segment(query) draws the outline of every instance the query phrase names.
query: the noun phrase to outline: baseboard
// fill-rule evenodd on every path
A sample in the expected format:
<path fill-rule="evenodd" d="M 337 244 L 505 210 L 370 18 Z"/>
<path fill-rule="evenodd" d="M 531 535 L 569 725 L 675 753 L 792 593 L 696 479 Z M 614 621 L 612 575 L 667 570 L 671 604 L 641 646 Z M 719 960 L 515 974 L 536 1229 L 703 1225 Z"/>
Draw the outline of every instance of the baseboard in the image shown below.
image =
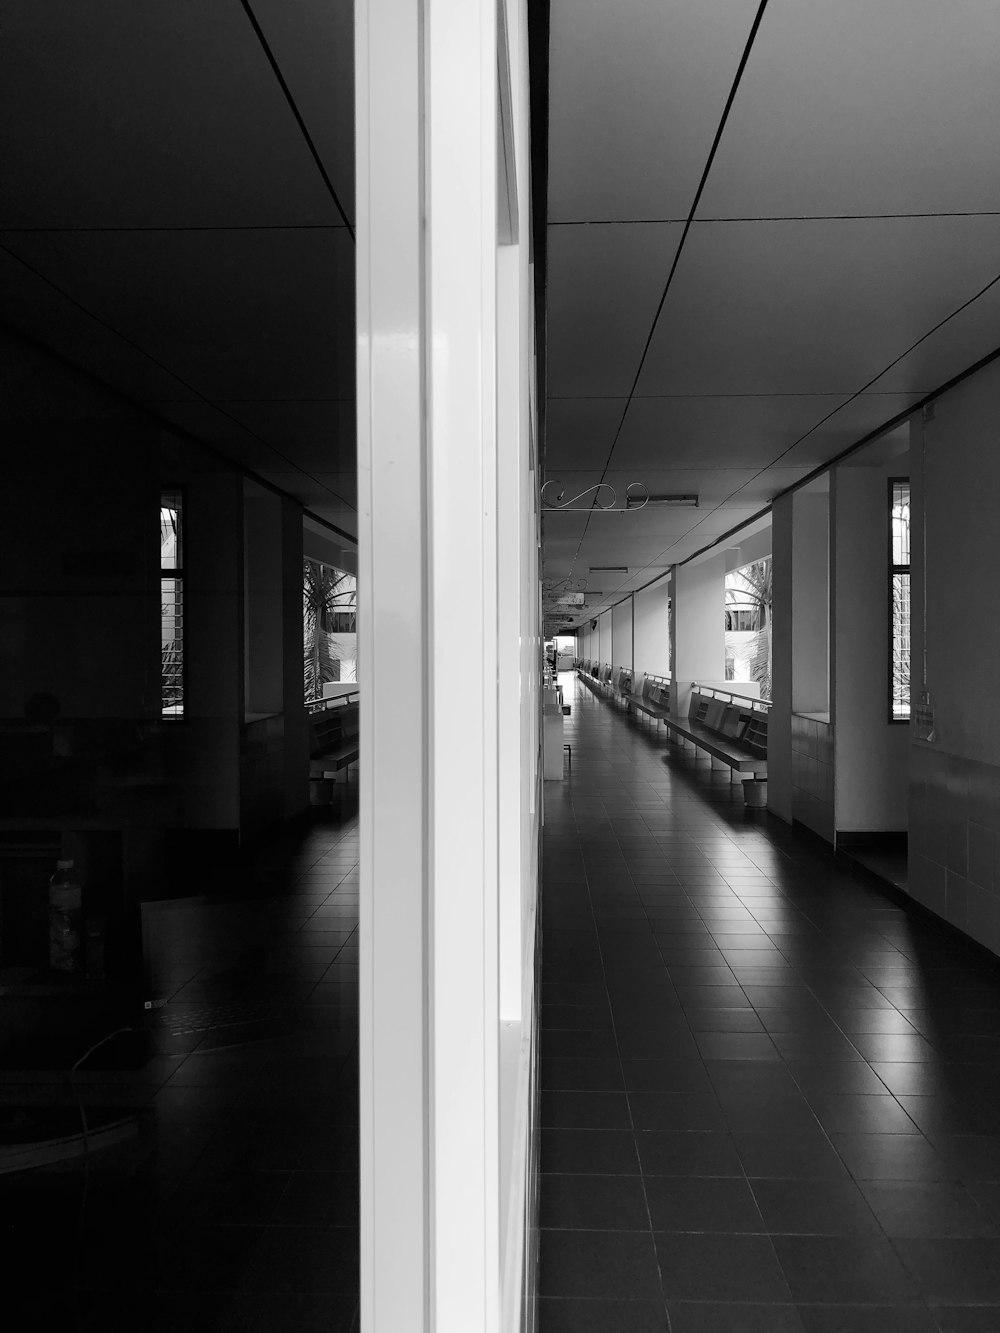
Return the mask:
<path fill-rule="evenodd" d="M 908 848 L 908 834 L 904 831 L 853 831 L 837 830 L 835 836 L 837 850 L 879 852 L 892 855 L 906 855 Z"/>

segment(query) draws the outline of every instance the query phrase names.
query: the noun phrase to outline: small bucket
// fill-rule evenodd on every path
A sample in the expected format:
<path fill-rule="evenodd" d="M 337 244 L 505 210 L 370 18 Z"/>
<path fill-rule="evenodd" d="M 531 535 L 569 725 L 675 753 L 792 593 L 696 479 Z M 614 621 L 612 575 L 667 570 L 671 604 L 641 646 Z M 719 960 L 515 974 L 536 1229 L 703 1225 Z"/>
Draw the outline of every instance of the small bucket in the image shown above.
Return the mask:
<path fill-rule="evenodd" d="M 766 808 L 767 802 L 767 778 L 749 778 L 742 781 L 745 804 L 748 808 Z"/>

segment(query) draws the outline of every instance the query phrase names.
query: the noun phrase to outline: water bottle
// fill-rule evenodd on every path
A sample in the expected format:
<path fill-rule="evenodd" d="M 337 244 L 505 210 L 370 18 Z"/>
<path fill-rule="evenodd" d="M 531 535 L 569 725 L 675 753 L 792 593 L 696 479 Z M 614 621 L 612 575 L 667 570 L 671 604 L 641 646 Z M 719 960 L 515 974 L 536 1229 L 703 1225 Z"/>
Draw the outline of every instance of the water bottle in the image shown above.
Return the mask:
<path fill-rule="evenodd" d="M 82 887 L 74 875 L 74 860 L 58 860 L 55 874 L 50 878 L 48 893 L 49 939 L 49 964 L 51 969 L 74 974 L 82 970 L 83 952 Z"/>

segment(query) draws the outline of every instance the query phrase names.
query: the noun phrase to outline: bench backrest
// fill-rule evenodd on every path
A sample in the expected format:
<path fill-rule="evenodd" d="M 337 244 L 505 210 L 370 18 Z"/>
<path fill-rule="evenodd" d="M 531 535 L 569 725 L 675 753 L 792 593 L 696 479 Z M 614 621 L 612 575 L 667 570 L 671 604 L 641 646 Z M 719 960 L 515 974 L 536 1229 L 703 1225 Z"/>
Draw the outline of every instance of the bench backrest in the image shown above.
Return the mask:
<path fill-rule="evenodd" d="M 767 746 L 767 715 L 744 705 L 692 691 L 690 718 L 721 737 L 738 741 L 754 752 L 766 758 Z"/>
<path fill-rule="evenodd" d="M 346 704 L 312 713 L 309 717 L 309 747 L 311 756 L 319 755 L 332 748 L 339 742 L 357 737 L 359 733 L 359 708 L 356 700 Z"/>

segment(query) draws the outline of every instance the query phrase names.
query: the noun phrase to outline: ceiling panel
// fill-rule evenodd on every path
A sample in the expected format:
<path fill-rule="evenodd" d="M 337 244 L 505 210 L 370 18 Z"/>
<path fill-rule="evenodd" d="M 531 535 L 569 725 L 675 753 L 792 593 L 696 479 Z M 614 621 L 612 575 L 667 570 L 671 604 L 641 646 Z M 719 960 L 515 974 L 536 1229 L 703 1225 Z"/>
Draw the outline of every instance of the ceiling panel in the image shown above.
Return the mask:
<path fill-rule="evenodd" d="M 1000 210 L 1000 82 L 996 0 L 814 0 L 770 0 L 701 203 L 700 216 L 791 216 Z"/>
<path fill-rule="evenodd" d="M 16 257 L 0 246 L 0 307 L 5 321 L 13 328 L 129 397 L 141 400 L 195 396 L 175 376 L 112 331 L 98 324 L 63 293 L 24 266 Z"/>
<path fill-rule="evenodd" d="M 253 8 L 337 194 L 350 222 L 354 222 L 354 6 L 350 3 L 334 3 L 324 0 L 254 0 Z"/>
<path fill-rule="evenodd" d="M 574 469 L 603 468 L 606 462 L 626 405 L 626 398 L 548 398 L 546 406 L 546 433 L 545 468 L 547 476 L 554 476 L 562 466 Z"/>
<path fill-rule="evenodd" d="M 550 83 L 549 220 L 558 221 L 685 218 L 757 7 L 757 0 L 728 0 L 723 4 L 685 0 L 552 0 L 550 16 Z"/>
<path fill-rule="evenodd" d="M 97 5 L 68 0 L 4 0 L 4 76 L 0 84 L 0 116 L 6 127 L 16 123 L 19 132 L 0 136 L 0 171 L 5 181 L 0 224 L 9 227 L 102 227 L 247 226 L 340 223 L 336 210 L 251 25 L 238 3 L 179 3 L 175 0 L 103 0 Z M 315 41 L 313 82 L 343 66 L 332 49 L 320 58 L 336 24 L 320 23 L 302 30 L 298 42 Z M 310 94 L 310 115 L 321 121 L 323 111 Z M 303 22 L 306 17 L 299 4 L 287 7 Z M 327 114 L 333 119 L 338 98 L 330 96 Z"/>
<path fill-rule="evenodd" d="M 969 217 L 912 219 L 702 224 L 691 231 L 638 386 L 641 393 L 840 393 L 857 390 L 995 276 L 1000 245 L 1000 218 Z"/>
<path fill-rule="evenodd" d="M 547 393 L 553 397 L 622 396 L 629 393 L 682 229 L 680 223 L 637 226 L 598 225 L 550 228 L 548 234 L 547 279 Z"/>
<path fill-rule="evenodd" d="M 666 466 L 693 467 L 738 466 L 748 467 L 765 466 L 819 421 L 846 401 L 846 395 L 802 395 L 758 396 L 733 395 L 718 397 L 686 396 L 634 398 L 630 405 L 614 456 L 614 466 L 619 470 Z"/>
<path fill-rule="evenodd" d="M 844 405 L 829 419 L 818 426 L 780 459 L 781 465 L 815 467 L 834 458 L 869 434 L 879 429 L 899 414 L 906 411 L 920 400 L 921 394 L 897 394 L 873 392 L 859 395 Z"/>
<path fill-rule="evenodd" d="M 73 299 L 150 354 L 205 398 L 315 398 L 348 396 L 354 389 L 353 245 L 345 229 L 306 232 L 282 230 L 171 232 L 8 233 L 4 241 Z"/>
<path fill-rule="evenodd" d="M 912 391 L 918 384 L 936 389 L 1000 346 L 1000 280 L 989 291 L 931 335 L 876 382 L 876 387 L 887 390 Z M 993 257 L 1000 276 L 1000 252 Z"/>

